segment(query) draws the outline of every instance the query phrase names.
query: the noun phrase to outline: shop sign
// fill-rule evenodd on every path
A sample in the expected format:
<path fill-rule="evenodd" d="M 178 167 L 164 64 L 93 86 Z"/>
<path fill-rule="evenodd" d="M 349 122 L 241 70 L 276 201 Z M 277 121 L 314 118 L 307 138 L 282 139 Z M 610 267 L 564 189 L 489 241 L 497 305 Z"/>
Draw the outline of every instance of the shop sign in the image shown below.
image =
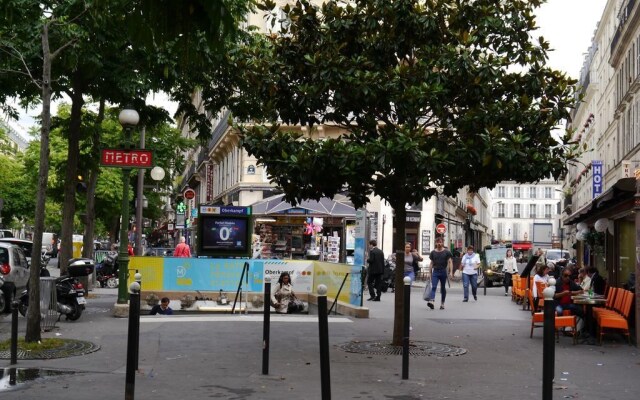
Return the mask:
<path fill-rule="evenodd" d="M 307 214 L 307 210 L 303 208 L 290 208 L 292 209 L 285 210 L 284 213 L 286 214 L 299 215 L 303 215 Z"/>
<path fill-rule="evenodd" d="M 100 165 L 109 167 L 132 168 L 152 168 L 153 158 L 153 153 L 151 150 L 135 149 L 131 149 L 127 150 L 123 149 L 102 149 L 101 154 Z"/>
<path fill-rule="evenodd" d="M 210 162 L 206 166 L 206 202 L 212 202 L 213 198 L 213 166 Z"/>
<path fill-rule="evenodd" d="M 600 160 L 592 160 L 592 174 L 593 174 L 592 178 L 593 182 L 592 189 L 592 198 L 595 198 L 602 194 L 602 189 L 603 167 L 603 162 Z"/>
<path fill-rule="evenodd" d="M 422 255 L 428 255 L 430 251 L 430 244 L 431 234 L 430 230 L 422 230 L 422 236 L 421 234 L 422 244 L 422 250 L 421 248 Z"/>

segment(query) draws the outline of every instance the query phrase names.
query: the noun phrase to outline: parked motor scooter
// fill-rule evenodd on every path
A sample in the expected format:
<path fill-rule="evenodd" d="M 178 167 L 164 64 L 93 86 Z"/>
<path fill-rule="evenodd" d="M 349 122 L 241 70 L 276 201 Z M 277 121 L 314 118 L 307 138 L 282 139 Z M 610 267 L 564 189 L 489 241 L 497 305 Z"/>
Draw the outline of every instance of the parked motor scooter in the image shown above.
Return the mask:
<path fill-rule="evenodd" d="M 57 303 L 56 308 L 60 316 L 65 315 L 68 320 L 74 321 L 80 318 L 82 312 L 85 308 L 86 302 L 84 295 L 84 286 L 78 281 L 77 277 L 87 276 L 93 273 L 94 267 L 93 260 L 85 258 L 74 258 L 69 261 L 69 265 L 67 269 L 67 274 L 61 276 L 55 279 L 56 293 Z M 20 296 L 19 312 L 24 316 L 27 314 L 29 302 L 29 294 L 27 289 Z"/>
<path fill-rule="evenodd" d="M 114 288 L 118 287 L 118 257 L 117 253 L 113 252 L 108 254 L 103 261 L 96 266 L 96 280 L 100 285 L 102 287 Z"/>
<path fill-rule="evenodd" d="M 385 261 L 385 264 L 382 278 L 381 287 L 382 292 L 386 293 L 390 288 L 393 293 L 395 290 L 395 271 L 394 273 L 396 267 L 395 262 L 395 254 L 391 254 Z"/>

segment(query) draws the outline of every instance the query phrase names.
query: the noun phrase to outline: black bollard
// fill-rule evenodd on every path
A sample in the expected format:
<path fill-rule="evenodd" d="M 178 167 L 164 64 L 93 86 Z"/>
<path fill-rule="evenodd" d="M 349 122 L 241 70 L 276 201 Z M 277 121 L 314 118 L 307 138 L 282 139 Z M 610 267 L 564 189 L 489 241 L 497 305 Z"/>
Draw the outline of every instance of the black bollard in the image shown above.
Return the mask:
<path fill-rule="evenodd" d="M 17 364 L 17 356 L 18 334 L 18 308 L 20 304 L 18 300 L 14 300 L 11 304 L 12 315 L 11 326 L 11 332 L 10 355 L 10 365 L 14 365 Z M 1 291 L 0 295 L 4 295 Z"/>
<path fill-rule="evenodd" d="M 409 377 L 409 350 L 410 328 L 410 302 L 411 282 L 411 278 L 407 277 L 403 278 L 404 288 L 404 298 L 403 321 L 403 340 L 402 347 L 403 345 L 402 362 L 402 379 L 406 381 Z"/>
<path fill-rule="evenodd" d="M 15 386 L 17 383 L 17 368 L 13 367 L 15 368 L 9 368 L 9 377 L 10 377 L 9 381 L 9 385 L 11 386 Z"/>
<path fill-rule="evenodd" d="M 136 327 L 139 322 L 140 304 L 139 300 L 140 294 L 140 286 L 137 282 L 133 282 L 130 286 L 129 294 L 130 294 L 129 320 L 128 329 L 127 353 L 126 372 L 125 395 L 125 400 L 134 400 L 135 386 L 136 358 L 138 350 L 139 339 Z"/>
<path fill-rule="evenodd" d="M 264 299 L 263 322 L 263 341 L 262 364 L 262 375 L 268 375 L 269 369 L 269 346 L 270 324 L 270 304 L 271 282 L 271 277 L 265 277 Z"/>
<path fill-rule="evenodd" d="M 553 396 L 553 387 L 555 355 L 555 304 L 553 297 L 555 290 L 555 279 L 551 278 L 549 281 L 549 286 L 543 290 L 544 300 L 544 315 L 543 338 L 543 400 L 552 400 Z"/>
<path fill-rule="evenodd" d="M 327 286 L 320 284 L 317 289 L 318 297 L 318 308 L 319 330 L 320 354 L 321 382 L 321 400 L 331 400 L 330 375 L 329 342 L 328 335 L 327 295 Z"/>
<path fill-rule="evenodd" d="M 137 312 L 138 317 L 134 320 L 135 326 L 135 337 L 138 338 L 136 343 L 135 350 L 135 371 L 139 370 L 139 349 L 140 317 L 140 312 L 141 308 L 140 307 L 141 295 L 139 294 L 137 297 L 137 306 L 138 314 Z M 140 286 L 140 291 L 141 293 L 141 275 L 137 269 L 133 279 L 137 282 Z"/>

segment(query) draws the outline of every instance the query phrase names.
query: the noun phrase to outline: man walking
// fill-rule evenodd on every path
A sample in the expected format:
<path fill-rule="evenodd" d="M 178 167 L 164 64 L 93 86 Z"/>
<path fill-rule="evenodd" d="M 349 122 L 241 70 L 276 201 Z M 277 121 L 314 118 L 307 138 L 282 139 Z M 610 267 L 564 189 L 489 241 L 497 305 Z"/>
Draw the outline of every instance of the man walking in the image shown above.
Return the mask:
<path fill-rule="evenodd" d="M 180 237 L 180 242 L 176 247 L 173 254 L 174 257 L 191 257 L 191 255 L 189 245 L 186 244 L 186 240 L 184 236 Z"/>
<path fill-rule="evenodd" d="M 444 309 L 444 307 L 446 296 L 446 283 L 447 275 L 451 273 L 453 265 L 451 252 L 447 249 L 443 247 L 443 238 L 436 238 L 436 248 L 430 254 L 431 288 L 430 299 L 427 304 L 430 309 L 434 309 L 434 301 L 438 283 L 440 281 L 441 293 L 441 301 L 440 310 Z"/>
<path fill-rule="evenodd" d="M 382 250 L 378 249 L 376 240 L 370 240 L 369 244 L 370 250 L 369 249 L 368 265 L 369 263 L 367 282 L 370 295 L 369 301 L 380 301 L 381 293 L 381 280 L 384 270 L 384 255 Z"/>

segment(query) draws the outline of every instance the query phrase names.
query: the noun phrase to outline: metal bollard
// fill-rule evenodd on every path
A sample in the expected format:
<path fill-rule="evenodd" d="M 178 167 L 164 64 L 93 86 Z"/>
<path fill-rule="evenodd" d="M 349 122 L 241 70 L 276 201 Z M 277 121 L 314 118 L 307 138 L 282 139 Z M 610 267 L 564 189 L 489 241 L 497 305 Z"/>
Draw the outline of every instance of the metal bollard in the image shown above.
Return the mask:
<path fill-rule="evenodd" d="M 402 369 L 402 379 L 406 381 L 409 377 L 409 349 L 410 327 L 410 302 L 411 282 L 411 278 L 407 277 L 403 278 L 404 288 L 404 298 L 403 321 L 403 338 Z"/>
<path fill-rule="evenodd" d="M 544 315 L 543 338 L 543 400 L 552 400 L 553 396 L 553 384 L 555 364 L 555 305 L 554 301 L 555 287 L 556 280 L 553 278 L 548 279 L 548 287 L 544 289 L 543 293 L 544 297 Z"/>
<path fill-rule="evenodd" d="M 139 308 L 140 304 L 139 300 L 140 294 L 140 284 L 137 282 L 132 282 L 129 288 L 130 301 L 127 348 L 126 378 L 125 389 L 125 400 L 134 400 L 135 388 L 136 356 L 137 356 L 139 340 L 135 325 L 139 324 Z"/>
<path fill-rule="evenodd" d="M 11 326 L 11 332 L 10 355 L 10 365 L 14 365 L 17 364 L 17 356 L 18 334 L 18 309 L 20 302 L 17 300 L 13 300 L 11 304 L 12 315 Z M 1 291 L 0 295 L 4 295 Z"/>
<path fill-rule="evenodd" d="M 317 286 L 318 300 L 319 337 L 320 347 L 320 357 L 321 379 L 321 400 L 331 400 L 330 375 L 329 342 L 328 335 L 327 295 L 327 287 L 321 284 Z"/>
<path fill-rule="evenodd" d="M 268 375 L 269 367 L 269 347 L 270 325 L 270 303 L 271 283 L 271 279 L 268 275 L 265 279 L 264 297 L 263 324 L 263 341 L 262 364 L 262 375 Z"/>
<path fill-rule="evenodd" d="M 141 274 L 136 270 L 134 277 L 134 281 L 140 285 L 140 291 L 137 297 L 137 303 L 138 316 L 135 320 L 135 328 L 136 334 L 134 335 L 138 338 L 136 343 L 135 350 L 135 370 L 137 371 L 139 367 L 139 342 L 140 320 L 140 309 L 141 294 L 140 296 L 141 288 Z"/>

